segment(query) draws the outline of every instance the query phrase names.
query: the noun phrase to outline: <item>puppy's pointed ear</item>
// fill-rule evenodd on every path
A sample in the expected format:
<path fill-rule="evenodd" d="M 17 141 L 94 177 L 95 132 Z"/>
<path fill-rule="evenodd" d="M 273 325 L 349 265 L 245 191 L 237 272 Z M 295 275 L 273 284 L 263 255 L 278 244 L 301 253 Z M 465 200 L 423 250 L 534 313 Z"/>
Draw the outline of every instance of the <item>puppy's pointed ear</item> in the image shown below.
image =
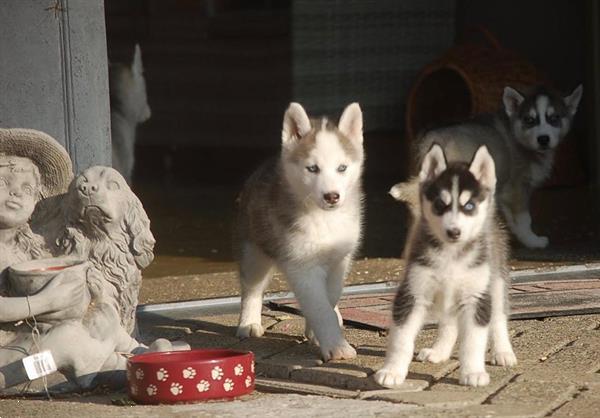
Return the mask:
<path fill-rule="evenodd" d="M 469 170 L 479 182 L 481 184 L 485 187 L 494 190 L 496 185 L 495 163 L 486 146 L 482 145 L 476 152 L 470 165 Z"/>
<path fill-rule="evenodd" d="M 340 118 L 338 126 L 339 131 L 341 132 L 354 142 L 359 145 L 363 143 L 363 118 L 361 109 L 358 103 L 354 102 L 347 106 L 344 110 Z"/>
<path fill-rule="evenodd" d="M 505 86 L 503 94 L 503 102 L 506 114 L 511 117 L 517 112 L 518 108 L 524 100 L 523 95 L 513 88 L 508 86 Z"/>
<path fill-rule="evenodd" d="M 569 111 L 571 116 L 574 116 L 576 114 L 578 106 L 582 97 L 583 92 L 583 88 L 581 84 L 579 84 L 570 95 L 564 98 L 565 103 Z"/>
<path fill-rule="evenodd" d="M 297 103 L 291 103 L 285 113 L 283 121 L 282 138 L 282 145 L 286 148 L 294 147 L 299 140 L 310 132 L 311 128 L 311 123 L 303 107 Z"/>
<path fill-rule="evenodd" d="M 421 169 L 419 175 L 419 179 L 421 183 L 435 179 L 438 176 L 447 168 L 447 164 L 443 150 L 441 146 L 437 144 L 433 144 L 429 151 L 425 156 L 421 165 Z"/>
<path fill-rule="evenodd" d="M 131 66 L 131 70 L 134 75 L 141 75 L 143 72 L 143 66 L 142 62 L 141 49 L 137 42 L 135 46 L 133 60 Z"/>

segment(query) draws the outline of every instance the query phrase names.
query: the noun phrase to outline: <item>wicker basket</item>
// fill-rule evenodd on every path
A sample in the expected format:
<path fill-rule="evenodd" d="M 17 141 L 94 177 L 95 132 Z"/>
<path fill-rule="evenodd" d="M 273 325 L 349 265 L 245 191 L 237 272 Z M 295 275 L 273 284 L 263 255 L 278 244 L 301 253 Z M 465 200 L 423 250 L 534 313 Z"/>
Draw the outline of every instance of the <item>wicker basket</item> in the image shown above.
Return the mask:
<path fill-rule="evenodd" d="M 416 82 L 409 93 L 406 116 L 406 125 L 409 142 L 422 130 L 441 124 L 463 120 L 476 114 L 495 111 L 500 107 L 503 88 L 508 85 L 518 89 L 536 84 L 547 83 L 546 78 L 530 63 L 518 54 L 503 47 L 490 32 L 482 28 L 476 28 L 486 38 L 484 43 L 472 40 L 458 45 L 450 49 L 439 59 L 429 64 L 421 71 Z"/>

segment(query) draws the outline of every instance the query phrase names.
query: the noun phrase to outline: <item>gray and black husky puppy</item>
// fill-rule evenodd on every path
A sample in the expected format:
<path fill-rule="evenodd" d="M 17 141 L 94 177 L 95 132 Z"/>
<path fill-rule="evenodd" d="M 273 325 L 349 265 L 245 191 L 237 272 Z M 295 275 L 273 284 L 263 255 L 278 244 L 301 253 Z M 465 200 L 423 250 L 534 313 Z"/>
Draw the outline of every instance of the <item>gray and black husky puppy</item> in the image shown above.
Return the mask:
<path fill-rule="evenodd" d="M 422 161 L 423 156 L 434 143 L 441 145 L 449 161 L 459 161 L 468 162 L 481 145 L 487 146 L 495 162 L 498 182 L 497 199 L 500 208 L 510 230 L 523 245 L 530 248 L 545 248 L 550 240 L 544 236 L 539 236 L 532 231 L 532 222 L 529 205 L 532 192 L 544 182 L 551 174 L 556 148 L 571 128 L 583 91 L 581 84 L 569 95 L 564 97 L 544 87 L 536 87 L 524 94 L 510 87 L 505 87 L 503 95 L 503 109 L 495 114 L 482 115 L 471 120 L 461 123 L 428 131 L 417 142 L 416 161 Z M 416 181 L 398 184 L 391 192 L 398 198 L 407 201 L 414 209 L 418 205 L 416 193 Z"/>
<path fill-rule="evenodd" d="M 241 337 L 262 336 L 264 331 L 261 322 L 262 296 L 275 266 L 284 273 L 299 302 L 306 320 L 306 335 L 318 344 L 324 360 L 354 358 L 356 353 L 343 336 L 341 317 L 336 306 L 342 290 L 344 280 L 361 237 L 362 199 L 361 175 L 363 168 L 363 125 L 361 109 L 357 103 L 350 104 L 344 111 L 337 126 L 326 118 L 310 120 L 301 104 L 291 103 L 284 116 L 280 157 L 265 163 L 247 180 L 240 197 L 236 236 L 242 299 L 241 312 L 237 334 Z"/>
<path fill-rule="evenodd" d="M 420 211 L 411 228 L 405 251 L 406 267 L 404 279 L 400 285 L 393 304 L 393 324 L 390 330 L 388 347 L 384 367 L 375 374 L 375 380 L 383 386 L 394 387 L 404 382 L 413 354 L 415 338 L 429 313 L 438 318 L 438 337 L 433 346 L 419 352 L 417 359 L 437 363 L 447 360 L 451 354 L 458 335 L 460 335 L 460 384 L 481 386 L 489 384 L 489 376 L 485 370 L 485 357 L 489 332 L 493 341 L 493 360 L 496 364 L 510 366 L 517 363 L 510 341 L 507 326 L 508 309 L 506 288 L 508 279 L 507 256 L 507 238 L 497 219 L 494 196 L 496 185 L 495 164 L 486 147 L 482 145 L 476 152 L 471 163 L 457 162 L 448 163 L 441 147 L 435 143 L 424 157 L 418 178 L 419 184 Z"/>

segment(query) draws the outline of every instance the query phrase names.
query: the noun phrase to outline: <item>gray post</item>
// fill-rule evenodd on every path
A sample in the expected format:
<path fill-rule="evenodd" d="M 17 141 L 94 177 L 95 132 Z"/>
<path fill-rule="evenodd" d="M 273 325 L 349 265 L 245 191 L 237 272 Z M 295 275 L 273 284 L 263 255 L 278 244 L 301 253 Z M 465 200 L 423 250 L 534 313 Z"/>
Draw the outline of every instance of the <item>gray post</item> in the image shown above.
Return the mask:
<path fill-rule="evenodd" d="M 3 0 L 0 4 L 0 127 L 10 128 L 19 127 L 38 129 L 56 138 L 69 152 L 76 173 L 96 164 L 110 165 L 111 159 L 107 59 L 103 0 Z"/>

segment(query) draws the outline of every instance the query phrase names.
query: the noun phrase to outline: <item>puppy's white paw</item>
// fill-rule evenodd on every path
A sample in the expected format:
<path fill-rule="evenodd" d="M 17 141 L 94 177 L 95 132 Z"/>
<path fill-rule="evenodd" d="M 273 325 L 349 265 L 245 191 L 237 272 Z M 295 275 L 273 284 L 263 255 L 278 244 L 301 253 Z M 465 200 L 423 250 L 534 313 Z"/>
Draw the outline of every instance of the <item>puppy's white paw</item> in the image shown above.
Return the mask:
<path fill-rule="evenodd" d="M 259 337 L 264 336 L 264 330 L 261 324 L 252 323 L 254 324 L 241 325 L 238 327 L 236 335 L 240 338 Z"/>
<path fill-rule="evenodd" d="M 445 355 L 445 353 L 440 353 L 439 351 L 432 348 L 425 348 L 421 350 L 417 356 L 417 360 L 423 362 L 430 362 L 436 364 L 445 361 L 449 359 L 449 355 Z"/>
<path fill-rule="evenodd" d="M 355 349 L 344 339 L 342 342 L 332 347 L 328 347 L 322 346 L 321 349 L 323 360 L 326 362 L 332 360 L 336 360 L 351 359 L 356 358 L 357 353 Z"/>
<path fill-rule="evenodd" d="M 511 367 L 517 365 L 517 360 L 515 354 L 511 350 L 506 352 L 497 352 L 493 354 L 492 363 L 499 366 Z"/>
<path fill-rule="evenodd" d="M 486 371 L 481 372 L 461 374 L 459 381 L 460 384 L 465 385 L 476 387 L 481 386 L 485 386 L 489 384 L 490 380 L 489 374 Z"/>
<path fill-rule="evenodd" d="M 375 372 L 374 379 L 376 383 L 384 387 L 390 388 L 394 388 L 399 386 L 403 384 L 405 380 L 407 374 L 407 370 L 394 370 L 389 368 L 385 367 Z"/>
<path fill-rule="evenodd" d="M 538 236 L 533 234 L 525 236 L 522 240 L 523 244 L 529 248 L 534 249 L 539 249 L 546 248 L 549 244 L 549 238 L 545 236 Z"/>

